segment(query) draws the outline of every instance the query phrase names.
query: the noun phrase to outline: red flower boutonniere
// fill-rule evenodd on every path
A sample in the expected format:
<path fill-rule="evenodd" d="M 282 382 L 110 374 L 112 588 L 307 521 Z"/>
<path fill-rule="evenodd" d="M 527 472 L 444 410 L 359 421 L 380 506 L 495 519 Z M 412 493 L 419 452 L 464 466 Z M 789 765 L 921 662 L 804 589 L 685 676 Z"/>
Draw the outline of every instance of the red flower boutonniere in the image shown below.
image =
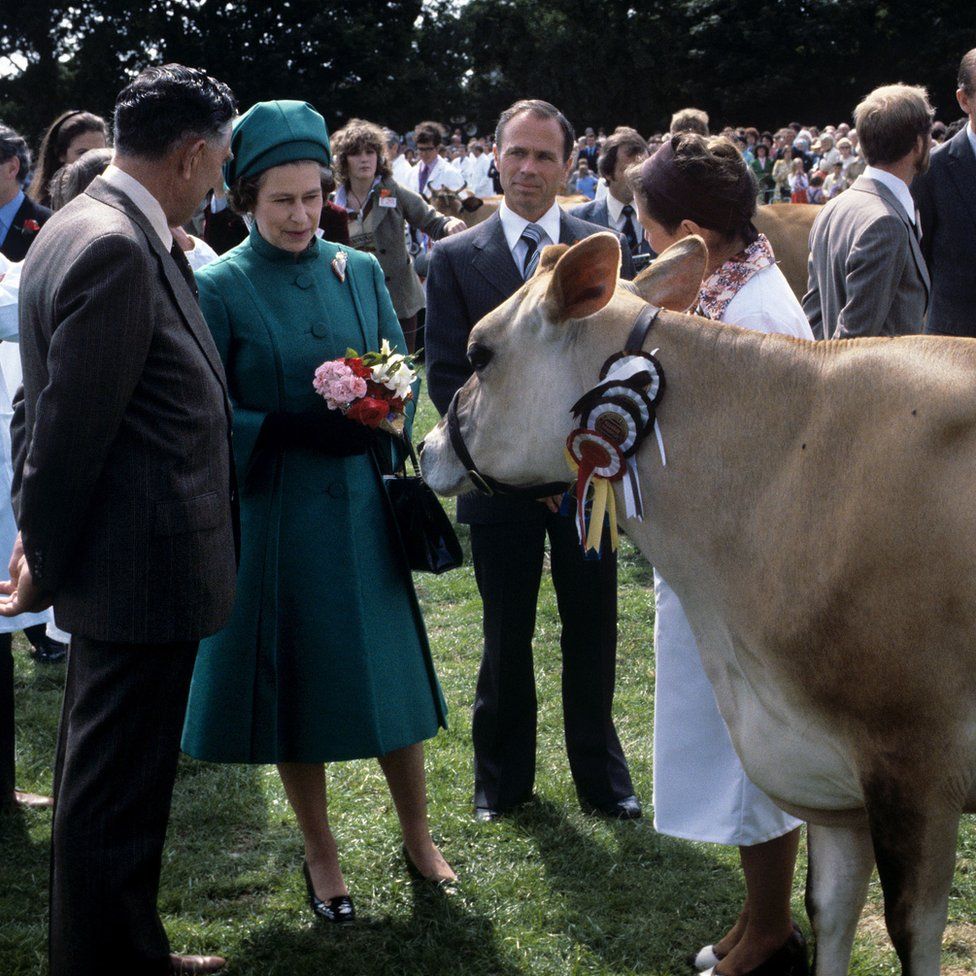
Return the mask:
<path fill-rule="evenodd" d="M 33 235 L 39 232 L 41 226 L 35 219 L 31 218 L 25 221 L 21 229 L 22 234 L 27 235 Z"/>

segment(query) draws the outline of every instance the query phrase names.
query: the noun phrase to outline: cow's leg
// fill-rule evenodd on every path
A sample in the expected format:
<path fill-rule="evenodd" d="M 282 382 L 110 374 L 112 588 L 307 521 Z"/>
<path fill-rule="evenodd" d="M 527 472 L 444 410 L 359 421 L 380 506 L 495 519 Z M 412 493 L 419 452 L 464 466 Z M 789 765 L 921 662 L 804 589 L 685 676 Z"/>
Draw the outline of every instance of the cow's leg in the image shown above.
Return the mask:
<path fill-rule="evenodd" d="M 960 813 L 923 788 L 924 776 L 912 781 L 877 781 L 865 784 L 865 794 L 876 861 L 885 898 L 885 916 L 887 928 L 901 963 L 904 976 L 939 976 L 942 938 L 947 918 L 948 896 L 953 874 Z"/>
<path fill-rule="evenodd" d="M 861 826 L 828 826 L 808 824 L 809 861 L 806 892 L 806 908 L 815 936 L 815 976 L 845 976 L 848 971 L 855 931 L 865 900 L 874 859 L 870 832 L 866 823 Z"/>

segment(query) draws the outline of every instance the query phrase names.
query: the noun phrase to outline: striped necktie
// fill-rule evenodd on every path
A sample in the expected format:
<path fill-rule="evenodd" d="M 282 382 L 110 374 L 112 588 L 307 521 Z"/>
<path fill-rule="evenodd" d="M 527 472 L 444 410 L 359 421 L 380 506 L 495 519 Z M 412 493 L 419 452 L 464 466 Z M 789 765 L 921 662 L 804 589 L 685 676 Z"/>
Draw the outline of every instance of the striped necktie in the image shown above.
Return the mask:
<path fill-rule="evenodd" d="M 523 280 L 528 280 L 532 275 L 537 267 L 540 255 L 540 244 L 544 238 L 548 239 L 545 231 L 538 224 L 530 223 L 523 230 L 520 240 L 525 241 L 527 246 L 523 261 L 522 272 Z"/>

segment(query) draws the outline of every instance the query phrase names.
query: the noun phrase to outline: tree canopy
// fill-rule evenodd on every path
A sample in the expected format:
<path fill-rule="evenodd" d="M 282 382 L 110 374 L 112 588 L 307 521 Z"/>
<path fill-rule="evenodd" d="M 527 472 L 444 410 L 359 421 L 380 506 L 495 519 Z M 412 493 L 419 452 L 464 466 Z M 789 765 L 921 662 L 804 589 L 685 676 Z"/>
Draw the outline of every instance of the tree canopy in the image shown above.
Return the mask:
<path fill-rule="evenodd" d="M 577 126 L 631 124 L 645 133 L 664 128 L 672 111 L 689 103 L 708 110 L 714 121 L 774 127 L 792 120 L 818 123 L 848 119 L 855 103 L 875 85 L 896 81 L 927 85 L 944 120 L 959 116 L 954 97 L 956 68 L 962 53 L 976 45 L 976 26 L 966 5 L 946 0 L 793 0 L 468 0 L 281 0 L 151 0 L 140 6 L 121 0 L 37 0 L 28 6 L 7 1 L 0 9 L 0 116 L 35 139 L 58 112 L 74 106 L 109 116 L 117 91 L 144 65 L 172 60 L 203 67 L 232 86 L 243 107 L 266 98 L 300 98 L 315 104 L 333 128 L 352 116 L 364 116 L 401 130 L 424 118 L 469 122 L 486 132 L 504 107 L 520 97 L 541 97 L 556 103 Z"/>

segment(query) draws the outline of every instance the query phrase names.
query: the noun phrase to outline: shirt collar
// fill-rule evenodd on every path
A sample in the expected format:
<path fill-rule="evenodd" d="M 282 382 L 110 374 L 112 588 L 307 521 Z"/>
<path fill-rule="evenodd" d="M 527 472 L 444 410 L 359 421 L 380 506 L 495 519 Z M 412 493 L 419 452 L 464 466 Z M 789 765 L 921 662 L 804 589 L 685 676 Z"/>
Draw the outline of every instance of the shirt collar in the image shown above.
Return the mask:
<path fill-rule="evenodd" d="M 976 154 L 976 131 L 973 126 L 973 122 L 972 119 L 966 127 L 966 130 L 969 142 L 975 156 Z"/>
<path fill-rule="evenodd" d="M 12 228 L 14 219 L 25 198 L 22 188 L 8 203 L 0 207 L 0 233 L 5 237 L 6 232 Z"/>
<path fill-rule="evenodd" d="M 113 165 L 109 165 L 102 175 L 104 180 L 128 197 L 131 201 L 143 214 L 167 251 L 172 250 L 173 238 L 165 214 L 159 202 L 146 187 L 133 177 Z"/>
<path fill-rule="evenodd" d="M 622 210 L 625 204 L 620 201 L 609 191 L 606 197 L 609 218 L 612 225 L 616 226 L 620 224 L 622 217 Z M 629 204 L 633 209 L 633 203 Z M 636 209 L 633 216 L 636 217 Z"/>
<path fill-rule="evenodd" d="M 895 196 L 913 226 L 915 223 L 915 205 L 908 186 L 905 182 L 887 171 L 868 165 L 863 172 L 864 176 L 886 186 Z"/>
<path fill-rule="evenodd" d="M 509 249 L 513 251 L 519 240 L 525 228 L 531 222 L 512 211 L 503 200 L 498 211 L 502 226 Z M 550 243 L 559 244 L 561 211 L 558 203 L 554 202 L 549 210 L 539 219 L 534 223 L 545 231 L 549 238 Z"/>

